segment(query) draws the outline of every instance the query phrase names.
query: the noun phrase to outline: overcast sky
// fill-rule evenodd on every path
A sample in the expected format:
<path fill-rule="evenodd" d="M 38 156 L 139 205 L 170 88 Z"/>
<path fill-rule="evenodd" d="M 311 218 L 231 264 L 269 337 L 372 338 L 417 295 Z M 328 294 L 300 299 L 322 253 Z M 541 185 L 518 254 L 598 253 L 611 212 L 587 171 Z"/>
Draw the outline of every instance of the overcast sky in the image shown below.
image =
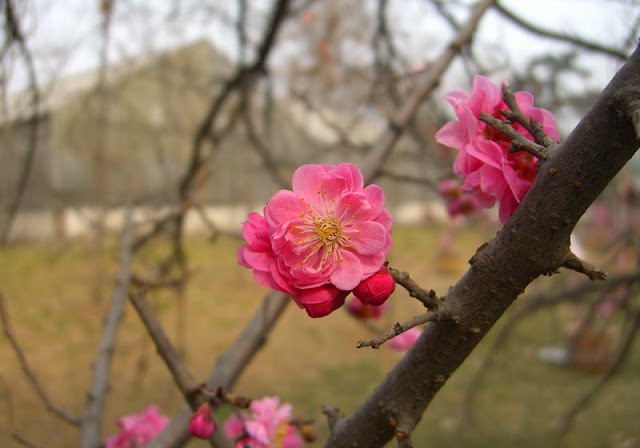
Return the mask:
<path fill-rule="evenodd" d="M 110 51 L 111 58 L 116 59 L 178 45 L 199 38 L 205 37 L 231 55 L 235 54 L 235 38 L 226 24 L 202 13 L 195 15 L 188 12 L 203 1 L 186 0 L 157 2 L 149 1 L 116 0 L 116 17 Z M 95 1 L 79 0 L 34 0 L 30 16 L 36 19 L 30 22 L 27 29 L 40 69 L 47 73 L 71 73 L 97 66 L 100 45 L 99 34 L 100 20 Z M 637 10 L 623 1 L 599 0 L 510 0 L 502 3 L 532 22 L 614 46 L 624 41 Z M 406 51 L 418 60 L 423 55 L 428 58 L 433 52 L 424 45 L 437 40 L 446 41 L 441 36 L 448 31 L 447 26 L 428 19 L 433 16 L 425 0 L 391 0 L 389 18 L 396 26 L 411 31 L 404 42 L 407 46 Z M 495 12 L 490 12 L 482 21 L 477 40 L 507 49 L 508 58 L 518 65 L 533 54 L 562 49 L 556 42 L 531 35 L 508 23 Z M 264 18 L 265 0 L 249 2 L 254 13 L 250 17 L 256 30 Z M 604 63 L 598 64 L 598 82 L 605 82 L 616 69 L 616 62 L 603 59 Z M 230 1 L 210 2 L 224 14 L 233 17 L 236 2 Z M 183 19 L 167 21 L 174 4 L 179 4 Z"/>

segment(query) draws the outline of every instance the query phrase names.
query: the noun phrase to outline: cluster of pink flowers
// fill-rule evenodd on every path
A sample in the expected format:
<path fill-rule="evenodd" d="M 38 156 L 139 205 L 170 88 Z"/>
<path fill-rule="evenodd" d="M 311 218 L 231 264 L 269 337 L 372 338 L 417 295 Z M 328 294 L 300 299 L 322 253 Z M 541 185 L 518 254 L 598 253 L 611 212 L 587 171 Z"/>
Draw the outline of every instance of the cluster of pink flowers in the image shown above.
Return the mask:
<path fill-rule="evenodd" d="M 280 404 L 279 397 L 265 397 L 261 400 L 253 401 L 250 407 L 250 413 L 233 414 L 224 424 L 225 435 L 236 442 L 236 448 L 301 448 L 305 442 L 297 433 L 294 426 L 290 424 L 292 405 L 288 403 Z"/>
<path fill-rule="evenodd" d="M 106 448 L 135 448 L 143 445 L 149 442 L 165 428 L 169 422 L 169 418 L 159 413 L 157 406 L 150 406 L 139 414 L 131 414 L 120 418 L 117 423 L 120 428 L 120 432 L 118 434 L 108 437 L 106 441 Z"/>
<path fill-rule="evenodd" d="M 242 266 L 253 269 L 254 278 L 259 284 L 291 295 L 296 303 L 312 317 L 325 316 L 343 305 L 347 296 L 352 290 L 364 302 L 375 305 L 383 303 L 392 291 L 388 286 L 390 276 L 383 265 L 391 246 L 392 217 L 384 207 L 385 198 L 382 188 L 377 185 L 364 186 L 361 172 L 354 164 L 342 163 L 337 166 L 326 164 L 300 166 L 293 174 L 292 190 L 279 190 L 263 209 L 263 215 L 251 212 L 243 227 L 243 236 L 247 243 L 238 250 L 238 261 Z M 380 291 L 388 293 L 382 298 Z"/>
<path fill-rule="evenodd" d="M 465 180 L 462 189 L 472 192 L 480 206 L 488 208 L 499 202 L 499 220 L 505 223 L 514 212 L 532 184 L 537 172 L 537 159 L 528 153 L 523 151 L 514 154 L 509 151 L 510 141 L 506 136 L 490 127 L 478 119 L 480 113 L 485 112 L 499 119 L 505 119 L 501 111 L 508 108 L 503 99 L 501 89 L 483 76 L 475 75 L 471 94 L 461 91 L 451 91 L 444 96 L 452 106 L 459 120 L 446 123 L 436 134 L 436 140 L 443 145 L 458 149 L 458 154 L 454 163 L 454 173 Z M 516 102 L 525 116 L 534 119 L 543 126 L 543 130 L 554 140 L 560 140 L 554 118 L 548 110 L 533 107 L 533 96 L 528 92 L 523 91 L 515 93 Z M 528 139 L 534 140 L 525 128 L 514 122 L 513 127 Z"/>

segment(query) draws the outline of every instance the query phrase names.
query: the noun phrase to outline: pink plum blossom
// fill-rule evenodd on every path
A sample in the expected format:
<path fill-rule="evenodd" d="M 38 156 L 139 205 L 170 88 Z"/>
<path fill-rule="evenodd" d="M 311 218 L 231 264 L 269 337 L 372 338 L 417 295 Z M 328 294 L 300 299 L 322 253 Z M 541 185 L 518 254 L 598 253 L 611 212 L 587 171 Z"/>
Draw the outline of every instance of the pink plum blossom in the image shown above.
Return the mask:
<path fill-rule="evenodd" d="M 361 282 L 379 271 L 391 246 L 392 217 L 384 207 L 384 191 L 377 184 L 364 187 L 362 173 L 354 164 L 342 163 L 336 166 L 326 164 L 301 166 L 293 173 L 292 190 L 281 190 L 274 195 L 263 210 L 263 215 L 251 212 L 243 227 L 243 236 L 247 243 L 238 250 L 238 263 L 253 270 L 254 278 L 259 284 L 291 295 L 298 305 L 313 317 L 320 317 L 328 314 L 342 305 L 347 294 Z"/>
<path fill-rule="evenodd" d="M 475 75 L 471 94 L 461 91 L 452 91 L 445 95 L 445 99 L 451 104 L 459 120 L 446 123 L 436 134 L 436 140 L 443 145 L 458 149 L 458 153 L 453 168 L 455 174 L 465 180 L 462 189 L 473 192 L 479 204 L 487 209 L 499 201 L 499 218 L 501 222 L 506 222 L 516 209 L 531 186 L 536 175 L 537 159 L 528 153 L 523 151 L 514 154 L 509 151 L 511 144 L 507 137 L 478 119 L 480 113 L 485 112 L 499 119 L 505 119 L 501 111 L 509 108 L 503 100 L 501 89 L 483 76 Z M 542 125 L 544 131 L 554 140 L 560 140 L 554 118 L 549 111 L 533 106 L 533 96 L 528 92 L 515 92 L 516 102 L 526 117 L 531 118 Z M 533 140 L 532 136 L 520 124 L 513 124 L 514 128 L 528 139 Z"/>
<path fill-rule="evenodd" d="M 422 332 L 420 329 L 414 327 L 396 336 L 388 341 L 388 346 L 393 349 L 399 351 L 406 351 L 410 349 L 414 344 L 420 336 Z"/>
<path fill-rule="evenodd" d="M 452 217 L 459 215 L 470 215 L 482 208 L 480 203 L 474 194 L 462 189 L 462 182 L 452 179 L 444 179 L 441 183 L 438 191 L 440 195 L 446 202 L 448 214 Z"/>
<path fill-rule="evenodd" d="M 117 423 L 120 428 L 120 432 L 118 434 L 108 437 L 105 444 L 106 448 L 135 448 L 143 445 L 149 442 L 165 428 L 169 422 L 169 418 L 159 413 L 157 406 L 150 406 L 139 414 L 131 414 L 120 418 Z"/>
<path fill-rule="evenodd" d="M 281 405 L 278 397 L 265 397 L 261 400 L 253 401 L 250 408 L 250 413 L 233 414 L 224 424 L 224 429 L 226 436 L 236 441 L 236 448 L 301 448 L 304 443 L 301 437 L 297 434 L 293 425 L 289 424 L 289 419 L 291 418 L 292 406 L 286 402 Z"/>
<path fill-rule="evenodd" d="M 347 309 L 350 314 L 356 318 L 365 320 L 370 319 L 376 319 L 380 318 L 383 313 L 388 307 L 388 303 L 386 302 L 379 306 L 374 306 L 365 304 L 356 297 L 353 297 L 347 305 Z"/>

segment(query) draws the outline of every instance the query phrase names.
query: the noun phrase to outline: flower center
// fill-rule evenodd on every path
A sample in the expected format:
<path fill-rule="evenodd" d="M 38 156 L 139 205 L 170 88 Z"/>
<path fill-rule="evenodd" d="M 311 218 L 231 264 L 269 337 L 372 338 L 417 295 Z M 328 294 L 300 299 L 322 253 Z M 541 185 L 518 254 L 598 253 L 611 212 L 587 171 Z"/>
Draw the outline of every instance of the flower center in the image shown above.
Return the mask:
<path fill-rule="evenodd" d="M 338 220 L 331 216 L 319 217 L 314 218 L 313 223 L 315 228 L 315 232 L 325 246 L 332 246 L 336 242 L 340 242 L 341 232 L 341 228 Z"/>

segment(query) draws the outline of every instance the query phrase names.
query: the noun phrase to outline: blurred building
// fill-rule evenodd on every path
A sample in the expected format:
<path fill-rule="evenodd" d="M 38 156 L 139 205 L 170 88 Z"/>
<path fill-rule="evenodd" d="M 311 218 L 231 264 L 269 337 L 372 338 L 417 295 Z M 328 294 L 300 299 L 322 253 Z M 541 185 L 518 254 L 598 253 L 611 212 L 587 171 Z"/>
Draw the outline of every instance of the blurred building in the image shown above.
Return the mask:
<path fill-rule="evenodd" d="M 32 131 L 29 120 L 37 116 L 37 146 L 32 171 L 21 205 L 21 217 L 15 224 L 14 239 L 31 235 L 27 218 L 30 212 L 46 234 L 69 235 L 69 210 L 113 209 L 131 203 L 154 207 L 175 204 L 178 183 L 188 164 L 194 137 L 213 96 L 233 70 L 233 65 L 206 42 L 198 42 L 175 50 L 113 65 L 107 68 L 61 79 L 45 89 L 38 111 L 29 106 L 29 91 L 11 97 L 6 113 L 0 115 L 0 139 L 3 149 L 0 153 L 0 192 L 3 214 L 14 193 Z M 342 126 L 351 119 L 348 110 L 308 108 L 293 98 L 272 98 L 270 86 L 258 84 L 258 98 L 250 108 L 259 132 L 284 179 L 301 163 L 351 161 L 358 162 L 363 156 L 362 152 L 341 146 L 332 122 Z M 242 206 L 250 209 L 264 203 L 279 187 L 249 139 L 244 126 L 239 124 L 218 146 L 214 141 L 209 163 L 195 195 L 198 202 L 211 206 Z M 413 145 L 400 144 L 388 165 L 389 172 L 418 177 L 434 177 L 433 151 Z M 381 181 L 392 205 L 426 201 L 433 197 L 433 189 L 391 179 Z M 344 130 L 357 140 L 370 141 L 384 130 L 382 117 L 371 116 Z M 240 99 L 234 99 L 229 110 L 223 111 L 220 127 L 239 118 L 233 109 Z"/>

